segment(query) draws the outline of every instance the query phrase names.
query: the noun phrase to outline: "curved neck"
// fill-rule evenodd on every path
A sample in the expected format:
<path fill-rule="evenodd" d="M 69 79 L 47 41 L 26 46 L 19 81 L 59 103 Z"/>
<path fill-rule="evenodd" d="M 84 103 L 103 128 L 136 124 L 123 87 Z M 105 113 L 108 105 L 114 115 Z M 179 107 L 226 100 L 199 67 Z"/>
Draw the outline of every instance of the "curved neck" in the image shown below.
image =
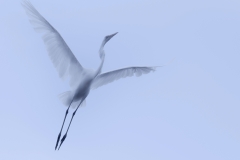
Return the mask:
<path fill-rule="evenodd" d="M 105 57 L 105 53 L 103 49 L 105 44 L 106 44 L 104 40 L 103 41 L 100 47 L 99 51 L 99 55 L 102 60 L 103 58 L 104 55 Z"/>
<path fill-rule="evenodd" d="M 105 58 L 105 54 L 103 48 L 104 44 L 103 46 L 101 46 L 99 51 L 101 59 L 101 62 L 98 68 L 95 73 L 95 78 L 99 73 L 100 75 L 101 71 Z"/>

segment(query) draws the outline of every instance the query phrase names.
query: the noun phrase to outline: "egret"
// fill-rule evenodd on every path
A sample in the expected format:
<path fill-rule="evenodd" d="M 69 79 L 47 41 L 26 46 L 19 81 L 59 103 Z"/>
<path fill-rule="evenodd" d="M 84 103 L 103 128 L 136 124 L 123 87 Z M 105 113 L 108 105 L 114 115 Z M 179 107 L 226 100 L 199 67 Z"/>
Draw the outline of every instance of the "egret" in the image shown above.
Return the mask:
<path fill-rule="evenodd" d="M 100 59 L 101 61 L 99 67 L 94 71 L 89 70 L 83 67 L 78 61 L 62 37 L 56 29 L 41 15 L 29 1 L 23 1 L 22 5 L 26 11 L 26 12 L 29 17 L 30 22 L 34 25 L 34 29 L 44 31 L 43 40 L 45 44 L 48 51 L 48 54 L 52 62 L 59 74 L 59 77 L 62 78 L 67 77 L 69 80 L 69 84 L 72 88 L 71 90 L 63 93 L 60 97 L 64 105 L 68 106 L 65 115 L 60 132 L 58 135 L 55 147 L 55 151 L 57 148 L 59 149 L 66 138 L 72 121 L 79 107 L 85 100 L 91 90 L 107 84 L 119 79 L 122 78 L 134 76 L 140 76 L 144 74 L 150 73 L 151 71 L 155 71 L 156 67 L 160 67 L 161 66 L 144 67 L 146 66 L 138 67 L 128 67 L 119 69 L 112 71 L 101 73 L 101 70 L 104 62 L 105 56 L 104 47 L 107 42 L 119 32 L 107 36 L 104 38 L 100 47 L 99 52 Z M 71 105 L 77 107 L 73 113 L 65 135 L 62 137 L 60 145 L 58 146 L 60 139 L 62 131 L 69 109 Z M 74 103 L 78 106 L 74 105 Z"/>

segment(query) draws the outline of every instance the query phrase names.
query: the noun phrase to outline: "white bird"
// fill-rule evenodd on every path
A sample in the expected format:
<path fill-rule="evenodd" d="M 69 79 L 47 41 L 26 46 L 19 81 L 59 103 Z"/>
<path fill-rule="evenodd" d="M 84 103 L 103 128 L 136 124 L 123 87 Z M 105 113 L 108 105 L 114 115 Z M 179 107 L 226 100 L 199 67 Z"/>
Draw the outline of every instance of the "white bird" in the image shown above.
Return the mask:
<path fill-rule="evenodd" d="M 72 117 L 66 132 L 62 138 L 58 150 L 67 136 L 67 134 L 73 118 L 79 107 L 83 102 L 88 95 L 91 89 L 95 89 L 101 86 L 105 85 L 121 78 L 130 77 L 134 75 L 136 76 L 140 76 L 143 74 L 151 73 L 149 72 L 154 71 L 156 67 L 160 67 L 162 66 L 144 67 L 129 67 L 116 70 L 100 74 L 104 61 L 105 57 L 104 46 L 111 38 L 117 34 L 117 32 L 113 34 L 109 35 L 104 38 L 99 50 L 101 62 L 99 66 L 96 71 L 91 71 L 82 67 L 62 37 L 56 29 L 37 11 L 31 3 L 27 1 L 23 1 L 22 5 L 26 11 L 29 17 L 30 21 L 34 26 L 36 30 L 40 30 L 44 32 L 43 40 L 46 46 L 51 60 L 59 74 L 61 78 L 65 77 L 69 78 L 69 83 L 72 88 L 72 90 L 64 93 L 60 96 L 64 104 L 69 106 L 66 111 L 63 123 L 59 134 L 57 140 L 55 148 L 56 151 L 59 142 L 67 114 L 72 103 L 78 103 L 77 107 L 73 113 Z"/>

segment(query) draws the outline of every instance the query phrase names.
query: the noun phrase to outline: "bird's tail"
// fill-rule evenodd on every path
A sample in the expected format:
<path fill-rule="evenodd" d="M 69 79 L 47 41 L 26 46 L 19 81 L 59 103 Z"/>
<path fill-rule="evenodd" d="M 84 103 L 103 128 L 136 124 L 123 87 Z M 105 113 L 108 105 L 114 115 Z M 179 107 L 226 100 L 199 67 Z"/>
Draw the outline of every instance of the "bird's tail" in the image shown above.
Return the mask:
<path fill-rule="evenodd" d="M 67 91 L 62 93 L 59 95 L 59 98 L 61 101 L 65 106 L 69 106 L 73 97 L 72 96 L 71 91 Z"/>
<path fill-rule="evenodd" d="M 59 98 L 63 104 L 67 107 L 69 106 L 72 100 L 73 96 L 72 92 L 71 91 L 67 91 L 62 93 L 59 95 Z M 74 108 L 75 108 L 79 105 L 80 101 L 81 100 L 72 102 L 71 107 Z M 80 107 L 86 106 L 86 100 L 85 100 L 81 103 Z"/>

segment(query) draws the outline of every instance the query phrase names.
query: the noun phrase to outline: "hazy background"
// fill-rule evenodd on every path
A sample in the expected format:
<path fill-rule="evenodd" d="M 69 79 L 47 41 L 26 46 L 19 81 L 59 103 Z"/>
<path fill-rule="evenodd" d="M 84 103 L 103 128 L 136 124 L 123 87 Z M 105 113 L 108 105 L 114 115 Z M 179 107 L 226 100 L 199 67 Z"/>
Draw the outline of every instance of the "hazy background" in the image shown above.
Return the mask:
<path fill-rule="evenodd" d="M 148 160 L 240 160 L 240 98 L 240 4 L 240 0 L 141 0 L 122 0 L 117 2 L 109 0 L 87 0 L 49 1 L 31 0 L 31 2 L 42 15 L 58 30 L 82 65 L 87 68 L 96 69 L 100 62 L 98 50 L 104 36 L 116 32 L 120 32 L 105 47 L 106 57 L 103 72 L 134 65 L 162 65 L 175 58 L 172 63 L 148 75 L 120 80 L 92 91 L 87 98 L 87 106 L 79 109 L 74 119 L 67 138 L 59 152 L 54 150 L 56 141 L 64 116 L 66 108 L 60 102 L 57 95 L 69 89 L 68 84 L 60 79 L 48 56 L 40 34 L 35 32 L 19 0 L 10 1 L 0 0 L 0 64 L 1 82 L 0 103 L 1 107 L 0 116 L 0 159 L 9 160 L 61 160 L 70 159 L 99 160 Z"/>

